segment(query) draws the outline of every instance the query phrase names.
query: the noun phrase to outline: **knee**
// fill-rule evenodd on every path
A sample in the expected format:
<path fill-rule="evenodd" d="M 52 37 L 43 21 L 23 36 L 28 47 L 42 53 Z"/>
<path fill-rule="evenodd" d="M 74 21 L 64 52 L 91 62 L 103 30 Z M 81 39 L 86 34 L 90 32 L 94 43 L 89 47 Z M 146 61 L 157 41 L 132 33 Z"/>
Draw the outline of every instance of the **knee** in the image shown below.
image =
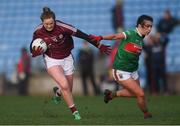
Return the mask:
<path fill-rule="evenodd" d="M 139 98 L 144 98 L 145 96 L 144 92 L 143 91 L 139 91 L 141 92 L 138 92 L 136 96 Z"/>
<path fill-rule="evenodd" d="M 63 92 L 64 91 L 70 90 L 70 88 L 67 80 L 65 79 L 60 78 L 62 79 L 58 80 L 57 81 L 57 82 Z"/>
<path fill-rule="evenodd" d="M 57 84 L 60 86 L 60 87 L 62 91 L 66 91 L 70 89 L 69 86 L 68 82 L 66 81 L 62 81 Z"/>
<path fill-rule="evenodd" d="M 62 91 L 68 91 L 69 90 L 69 86 L 67 85 L 60 85 Z"/>

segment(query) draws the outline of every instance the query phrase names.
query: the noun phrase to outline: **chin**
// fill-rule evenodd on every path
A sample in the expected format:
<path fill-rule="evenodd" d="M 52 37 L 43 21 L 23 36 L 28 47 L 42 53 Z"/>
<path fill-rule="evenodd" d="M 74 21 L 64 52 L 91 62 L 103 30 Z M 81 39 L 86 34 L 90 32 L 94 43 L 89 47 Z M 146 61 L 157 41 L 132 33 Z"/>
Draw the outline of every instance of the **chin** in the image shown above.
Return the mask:
<path fill-rule="evenodd" d="M 49 32 L 53 30 L 54 29 L 47 29 L 48 32 L 49 30 Z"/>

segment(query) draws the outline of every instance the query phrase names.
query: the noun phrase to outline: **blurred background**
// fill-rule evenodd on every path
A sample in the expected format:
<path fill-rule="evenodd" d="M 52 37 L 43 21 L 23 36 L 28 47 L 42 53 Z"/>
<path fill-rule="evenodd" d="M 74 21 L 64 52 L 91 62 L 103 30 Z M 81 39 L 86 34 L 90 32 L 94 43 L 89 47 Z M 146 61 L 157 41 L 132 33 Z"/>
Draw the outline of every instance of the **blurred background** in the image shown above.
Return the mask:
<path fill-rule="evenodd" d="M 145 43 L 146 47 L 141 56 L 140 61 L 139 69 L 141 85 L 146 91 L 152 95 L 171 95 L 180 93 L 180 49 L 180 28 L 179 24 L 180 14 L 180 0 L 100 0 L 39 0 L 1 0 L 0 7 L 0 68 L 0 95 L 46 95 L 52 92 L 52 87 L 57 84 L 47 75 L 42 57 L 42 56 L 35 58 L 28 58 L 29 52 L 29 45 L 32 39 L 32 35 L 37 25 L 41 23 L 40 16 L 43 7 L 46 6 L 50 7 L 56 14 L 57 19 L 73 25 L 77 28 L 89 34 L 103 35 L 120 32 L 135 27 L 137 18 L 142 14 L 146 14 L 152 16 L 154 20 L 154 27 L 150 36 L 145 39 Z M 83 40 L 74 37 L 74 41 L 75 47 L 72 52 L 74 56 L 76 69 L 75 72 L 75 76 L 73 93 L 77 95 L 97 95 L 102 93 L 105 88 L 116 90 L 120 88 L 113 80 L 110 71 L 115 50 L 112 55 L 108 56 L 100 54 L 97 49 L 90 45 L 93 53 L 93 59 L 94 69 L 93 73 L 95 81 L 87 80 L 88 94 L 83 87 L 85 81 L 81 81 L 81 72 L 80 51 L 83 47 Z M 24 61 L 28 63 L 27 70 L 28 74 L 25 74 L 22 70 L 20 65 L 22 56 L 26 57 Z M 113 46 L 114 50 L 120 42 L 108 41 L 102 41 L 102 43 L 108 44 Z M 161 43 L 157 46 L 152 44 L 155 40 Z M 158 65 L 160 61 L 166 64 L 164 65 Z M 96 88 L 95 88 L 90 84 L 95 82 Z"/>

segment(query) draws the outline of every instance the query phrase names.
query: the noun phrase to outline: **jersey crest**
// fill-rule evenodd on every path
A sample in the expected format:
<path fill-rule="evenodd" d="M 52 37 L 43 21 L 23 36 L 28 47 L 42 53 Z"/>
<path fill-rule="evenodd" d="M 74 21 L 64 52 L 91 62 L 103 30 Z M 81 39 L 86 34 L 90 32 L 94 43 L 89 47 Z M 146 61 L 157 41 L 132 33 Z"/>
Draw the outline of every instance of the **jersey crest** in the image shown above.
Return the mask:
<path fill-rule="evenodd" d="M 140 46 L 132 42 L 130 42 L 126 44 L 124 48 L 125 51 L 136 54 L 140 54 L 142 50 L 142 46 Z"/>
<path fill-rule="evenodd" d="M 64 38 L 63 34 L 59 34 L 58 36 L 54 36 L 50 38 L 54 41 L 54 42 L 59 43 L 59 44 L 64 42 L 63 38 L 64 40 Z"/>

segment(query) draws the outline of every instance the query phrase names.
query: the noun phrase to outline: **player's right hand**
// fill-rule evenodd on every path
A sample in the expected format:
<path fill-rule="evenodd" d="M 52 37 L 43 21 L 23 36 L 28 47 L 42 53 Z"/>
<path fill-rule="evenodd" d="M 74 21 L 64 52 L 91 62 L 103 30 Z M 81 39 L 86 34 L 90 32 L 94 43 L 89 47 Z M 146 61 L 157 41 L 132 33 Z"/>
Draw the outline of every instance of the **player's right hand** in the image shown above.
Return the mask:
<path fill-rule="evenodd" d="M 43 51 L 42 47 L 38 46 L 37 50 L 34 45 L 34 47 L 32 49 L 32 57 L 35 57 L 42 54 L 43 52 Z"/>
<path fill-rule="evenodd" d="M 99 42 L 104 38 L 102 36 L 90 35 L 89 36 L 92 42 Z"/>

